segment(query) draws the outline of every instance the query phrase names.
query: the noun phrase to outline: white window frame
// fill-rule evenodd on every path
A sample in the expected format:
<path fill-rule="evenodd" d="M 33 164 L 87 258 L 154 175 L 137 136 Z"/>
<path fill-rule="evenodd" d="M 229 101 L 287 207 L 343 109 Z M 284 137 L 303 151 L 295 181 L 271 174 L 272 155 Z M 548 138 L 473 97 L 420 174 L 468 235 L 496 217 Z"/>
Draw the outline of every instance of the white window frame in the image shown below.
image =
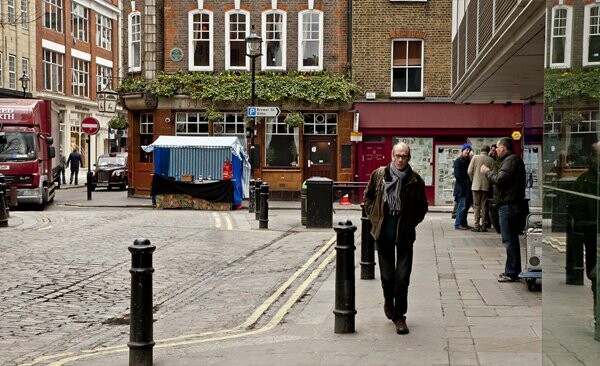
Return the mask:
<path fill-rule="evenodd" d="M 42 51 L 43 79 L 44 77 L 44 90 L 62 93 L 64 92 L 64 54 L 47 48 L 43 48 Z M 51 59 L 49 60 L 46 58 L 48 55 Z M 48 75 L 47 71 L 50 71 L 50 75 Z"/>
<path fill-rule="evenodd" d="M 76 2 L 72 2 L 71 17 L 72 31 L 73 39 L 79 40 L 85 42 L 89 42 L 89 8 L 86 7 Z"/>
<path fill-rule="evenodd" d="M 245 38 L 249 35 L 250 21 L 250 12 L 243 10 L 236 9 L 225 12 L 225 70 L 236 70 L 249 71 L 249 66 L 248 57 L 244 56 L 242 59 L 244 60 L 244 65 L 240 66 L 232 66 L 230 61 L 231 49 L 231 41 L 241 42 L 240 41 L 244 42 L 244 47 L 245 53 L 248 53 L 246 49 Z M 242 40 L 238 39 L 232 40 L 231 37 L 231 33 L 230 29 L 231 23 L 230 19 L 231 15 L 236 15 L 236 14 L 244 16 L 246 21 L 239 24 L 244 24 L 245 31 L 244 32 L 244 37 Z"/>
<path fill-rule="evenodd" d="M 22 63 L 21 68 L 22 66 L 22 72 L 25 72 L 31 79 L 31 76 L 29 70 L 29 59 L 24 57 L 22 57 Z"/>
<path fill-rule="evenodd" d="M 572 7 L 560 5 L 552 8 L 551 26 L 550 39 L 550 51 L 549 60 L 551 68 L 569 68 L 571 64 L 571 48 L 572 26 Z M 560 36 L 560 38 L 564 37 L 565 39 L 564 58 L 563 62 L 553 62 L 554 44 L 554 39 L 559 37 L 554 34 L 556 29 L 554 24 L 555 22 L 556 11 L 566 9 L 566 15 L 565 34 Z"/>
<path fill-rule="evenodd" d="M 108 17 L 98 13 L 96 13 L 96 45 L 99 47 L 110 51 L 112 48 L 112 20 Z"/>
<path fill-rule="evenodd" d="M 287 13 L 283 11 L 271 9 L 263 12 L 262 15 L 262 26 L 261 33 L 263 36 L 263 42 L 262 49 L 263 55 L 261 58 L 261 66 L 262 70 L 275 71 L 285 71 L 287 68 Z M 268 42 L 274 42 L 267 39 L 268 34 L 267 31 L 267 15 L 281 15 L 281 38 L 279 41 L 281 45 L 282 59 L 282 64 L 279 66 L 267 66 L 267 56 Z"/>
<path fill-rule="evenodd" d="M 144 113 L 140 114 L 140 135 L 153 135 L 153 114 L 151 113 Z"/>
<path fill-rule="evenodd" d="M 112 78 L 112 72 L 113 72 L 112 68 L 101 64 L 96 64 L 96 74 L 97 86 L 96 90 L 99 91 L 105 90 L 106 86 L 111 86 Z"/>
<path fill-rule="evenodd" d="M 223 115 L 223 121 L 213 123 L 213 136 L 235 136 L 239 138 L 241 142 L 245 141 L 246 137 L 246 123 L 244 119 L 244 113 L 234 112 L 224 112 Z"/>
<path fill-rule="evenodd" d="M 128 68 L 129 72 L 140 72 L 141 70 L 141 14 L 138 10 L 128 15 Z M 135 50 L 137 49 L 137 55 Z"/>
<path fill-rule="evenodd" d="M 7 17 L 8 23 L 12 25 L 16 23 L 16 15 L 15 4 L 15 0 L 7 0 Z"/>
<path fill-rule="evenodd" d="M 264 151 L 263 166 L 267 168 L 296 167 L 298 166 L 299 151 L 300 147 L 299 142 L 299 137 L 300 129 L 287 125 L 284 121 L 284 115 L 280 115 L 276 117 L 265 117 L 265 142 L 263 150 Z M 294 146 L 296 150 L 296 165 L 288 164 L 290 165 L 272 165 L 267 162 L 267 153 L 271 143 L 273 136 L 282 136 L 280 135 L 293 136 Z"/>
<path fill-rule="evenodd" d="M 190 11 L 188 15 L 188 69 L 191 71 L 213 71 L 213 62 L 214 56 L 213 49 L 214 39 L 213 34 L 214 16 L 212 11 L 197 9 L 199 10 Z M 194 65 L 194 44 L 196 40 L 194 38 L 194 15 L 201 15 L 207 13 L 209 21 L 208 28 L 209 36 L 208 40 L 202 40 L 204 41 L 208 41 L 209 45 L 209 65 L 204 65 L 198 66 Z"/>
<path fill-rule="evenodd" d="M 24 30 L 29 28 L 29 7 L 28 5 L 29 1 L 27 0 L 22 0 L 21 3 L 21 12 L 20 10 L 21 16 L 21 26 Z"/>
<path fill-rule="evenodd" d="M 42 21 L 43 27 L 54 30 L 61 33 L 63 32 L 63 0 L 43 0 Z"/>
<path fill-rule="evenodd" d="M 583 48 L 582 65 L 585 66 L 600 65 L 600 61 L 589 61 L 589 55 L 588 57 L 590 40 L 591 12 L 592 8 L 598 8 L 599 16 L 598 14 L 599 19 L 598 20 L 599 24 L 594 25 L 598 27 L 598 32 L 592 35 L 596 36 L 600 36 L 600 3 L 594 3 L 585 6 L 584 15 L 584 31 Z"/>
<path fill-rule="evenodd" d="M 409 38 L 404 38 L 400 39 L 393 39 L 390 45 L 391 46 L 390 53 L 390 96 L 395 97 L 422 97 L 424 94 L 424 77 L 425 71 L 424 58 L 424 46 L 425 42 L 421 39 Z M 406 66 L 402 66 L 394 67 L 394 42 L 406 42 L 407 44 L 414 41 L 421 42 L 421 66 L 410 66 L 407 61 Z M 394 68 L 410 69 L 409 68 L 421 68 L 420 91 L 412 91 L 398 92 L 393 90 L 394 86 Z M 407 48 L 407 59 L 408 57 L 408 46 Z M 408 83 L 408 74 L 406 80 Z"/>
<path fill-rule="evenodd" d="M 323 28 L 324 24 L 323 17 L 324 17 L 323 12 L 315 9 L 308 9 L 298 13 L 298 71 L 319 71 L 323 69 Z M 318 14 L 319 34 L 318 44 L 319 60 L 318 65 L 314 66 L 303 66 L 303 43 L 305 42 L 303 30 L 303 16 L 309 14 Z"/>
<path fill-rule="evenodd" d="M 90 62 L 76 57 L 72 57 L 72 95 L 87 98 L 89 98 L 89 86 L 90 82 L 89 73 Z"/>
<path fill-rule="evenodd" d="M 8 58 L 8 68 L 9 84 L 8 88 L 14 90 L 16 90 L 16 56 L 9 53 Z"/>
<path fill-rule="evenodd" d="M 312 113 L 303 113 L 303 135 L 326 135 L 333 136 L 337 135 L 338 129 L 338 113 Z"/>
<path fill-rule="evenodd" d="M 209 136 L 209 123 L 207 118 L 205 112 L 176 112 L 175 117 L 175 135 L 202 136 Z M 189 132 L 189 125 L 195 125 L 197 131 L 204 130 L 207 132 Z M 195 117 L 195 121 L 190 121 L 190 117 Z"/>

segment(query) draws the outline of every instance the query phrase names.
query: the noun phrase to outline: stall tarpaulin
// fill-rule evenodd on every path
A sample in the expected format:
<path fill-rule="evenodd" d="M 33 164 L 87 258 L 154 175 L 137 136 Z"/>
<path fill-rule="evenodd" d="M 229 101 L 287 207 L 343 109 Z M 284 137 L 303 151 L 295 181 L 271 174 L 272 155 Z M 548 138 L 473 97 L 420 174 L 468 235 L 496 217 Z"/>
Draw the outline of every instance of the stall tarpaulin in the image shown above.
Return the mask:
<path fill-rule="evenodd" d="M 234 186 L 234 196 L 233 205 L 241 204 L 242 199 L 248 197 L 249 191 L 250 164 L 248 160 L 248 156 L 238 138 L 234 136 L 160 136 L 150 145 L 141 147 L 147 152 L 154 152 L 154 173 L 166 177 L 171 177 L 180 182 L 183 175 L 192 175 L 194 180 L 199 180 L 201 176 L 203 180 L 223 180 L 223 166 L 225 161 L 232 161 Z"/>

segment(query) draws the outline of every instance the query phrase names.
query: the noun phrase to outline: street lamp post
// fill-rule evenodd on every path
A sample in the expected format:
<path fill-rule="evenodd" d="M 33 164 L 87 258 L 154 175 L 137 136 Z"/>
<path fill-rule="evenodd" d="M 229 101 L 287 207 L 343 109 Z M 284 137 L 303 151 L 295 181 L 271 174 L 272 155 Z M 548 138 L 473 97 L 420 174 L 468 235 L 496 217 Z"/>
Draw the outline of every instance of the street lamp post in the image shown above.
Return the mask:
<path fill-rule="evenodd" d="M 255 74 L 255 62 L 256 58 L 262 55 L 262 38 L 255 33 L 253 25 L 252 27 L 251 34 L 245 39 L 247 50 L 247 55 L 251 60 L 251 106 L 255 106 L 255 89 L 256 85 Z M 250 155 L 251 177 L 254 177 L 254 166 L 255 148 L 254 143 L 255 131 L 256 117 L 252 117 L 252 123 L 251 128 L 249 131 L 251 141 L 250 146 Z"/>
<path fill-rule="evenodd" d="M 26 97 L 26 93 L 30 79 L 26 73 L 24 70 L 21 78 L 18 79 L 21 81 L 23 91 L 23 95 L 24 99 Z"/>

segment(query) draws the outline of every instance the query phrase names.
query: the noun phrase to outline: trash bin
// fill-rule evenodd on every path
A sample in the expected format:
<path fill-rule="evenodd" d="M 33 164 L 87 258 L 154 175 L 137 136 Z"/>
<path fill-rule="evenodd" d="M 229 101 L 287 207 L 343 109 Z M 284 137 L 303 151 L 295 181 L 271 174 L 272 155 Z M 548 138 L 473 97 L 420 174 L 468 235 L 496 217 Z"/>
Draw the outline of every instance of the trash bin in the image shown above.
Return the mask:
<path fill-rule="evenodd" d="M 307 228 L 332 228 L 333 218 L 333 180 L 322 177 L 311 177 L 306 181 L 307 191 L 306 208 L 307 212 L 306 225 Z"/>
<path fill-rule="evenodd" d="M 307 188 L 306 181 L 304 181 L 301 187 L 301 193 L 300 197 L 301 201 L 301 223 L 302 225 L 306 225 L 306 219 L 307 213 L 306 208 L 307 192 Z"/>

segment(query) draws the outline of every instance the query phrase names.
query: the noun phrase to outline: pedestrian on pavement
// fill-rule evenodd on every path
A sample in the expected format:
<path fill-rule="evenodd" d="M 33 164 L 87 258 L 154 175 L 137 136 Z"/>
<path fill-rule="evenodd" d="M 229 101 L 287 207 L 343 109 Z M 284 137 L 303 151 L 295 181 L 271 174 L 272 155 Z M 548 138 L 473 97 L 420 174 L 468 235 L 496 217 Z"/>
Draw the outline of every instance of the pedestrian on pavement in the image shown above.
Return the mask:
<path fill-rule="evenodd" d="M 392 147 L 391 164 L 374 170 L 364 194 L 364 203 L 365 211 L 372 224 L 371 234 L 375 240 L 379 261 L 379 265 L 384 298 L 384 312 L 387 318 L 393 320 L 397 334 L 409 334 L 409 329 L 406 323 L 406 316 L 408 305 L 408 290 L 412 268 L 413 254 L 413 245 L 416 238 L 416 226 L 423 220 L 428 208 L 424 182 L 420 175 L 413 171 L 409 163 L 411 156 L 409 145 L 400 141 Z"/>
<path fill-rule="evenodd" d="M 490 147 L 485 144 L 481 149 L 479 154 L 474 156 L 471 160 L 468 167 L 468 174 L 472 184 L 471 188 L 474 213 L 474 223 L 472 231 L 477 232 L 486 232 L 489 226 L 488 211 L 488 204 L 487 202 L 490 184 L 488 178 L 480 172 L 481 165 L 485 165 L 492 169 L 494 161 L 489 155 Z"/>
<path fill-rule="evenodd" d="M 597 199 L 600 195 L 599 175 L 598 171 L 600 167 L 600 141 L 591 145 L 593 146 L 589 155 L 589 168 L 576 179 L 573 186 L 573 191 L 581 194 L 573 195 L 568 204 L 568 211 L 572 218 L 567 231 L 567 242 L 571 242 L 573 246 L 578 245 L 580 254 L 585 247 L 585 268 L 587 277 L 591 280 L 594 303 L 594 315 L 596 314 L 597 302 L 597 279 L 596 275 L 597 255 L 598 221 L 598 212 L 600 204 Z"/>
<path fill-rule="evenodd" d="M 466 143 L 462 145 L 460 156 L 454 161 L 453 168 L 453 173 L 455 178 L 454 193 L 455 200 L 457 203 L 457 211 L 454 226 L 456 230 L 466 230 L 470 229 L 467 220 L 468 211 L 471 205 L 471 199 L 472 195 L 471 190 L 471 181 L 468 174 L 468 168 L 470 161 L 471 145 Z"/>
<path fill-rule="evenodd" d="M 75 147 L 69 156 L 67 162 L 66 166 L 69 167 L 70 165 L 70 179 L 69 184 L 73 184 L 73 180 L 75 181 L 75 185 L 79 184 L 78 183 L 78 177 L 79 167 L 83 167 L 83 164 L 81 155 L 78 151 L 78 147 Z"/>
<path fill-rule="evenodd" d="M 514 153 L 512 139 L 506 136 L 497 142 L 497 153 L 501 163 L 499 171 L 495 172 L 486 165 L 481 165 L 480 172 L 486 175 L 494 187 L 494 201 L 498 209 L 499 220 L 502 243 L 506 249 L 507 255 L 504 272 L 498 276 L 498 282 L 511 282 L 518 281 L 521 270 L 521 264 L 519 234 L 522 230 L 525 213 L 523 209 L 523 204 L 525 199 L 526 173 L 524 164 L 522 159 Z"/>
<path fill-rule="evenodd" d="M 67 164 L 67 160 L 65 156 L 62 148 L 60 148 L 59 151 L 59 180 L 62 184 L 66 184 L 66 175 L 65 173 Z"/>

